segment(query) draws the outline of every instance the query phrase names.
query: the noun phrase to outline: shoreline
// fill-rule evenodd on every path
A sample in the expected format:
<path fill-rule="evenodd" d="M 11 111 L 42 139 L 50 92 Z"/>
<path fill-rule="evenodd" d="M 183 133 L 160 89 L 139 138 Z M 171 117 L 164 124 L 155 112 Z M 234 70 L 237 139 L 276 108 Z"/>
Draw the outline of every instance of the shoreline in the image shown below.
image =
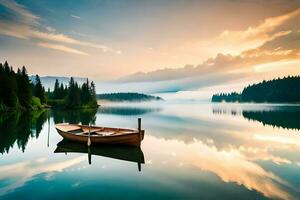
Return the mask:
<path fill-rule="evenodd" d="M 26 108 L 14 108 L 0 109 L 0 114 L 5 113 L 22 112 L 29 112 L 49 110 L 66 110 L 64 111 L 71 110 L 88 110 L 97 109 L 102 105 L 99 105 L 95 107 L 87 107 L 85 106 L 73 108 L 55 108 L 48 105 L 46 106 L 45 106 L 41 108 L 34 108 L 30 109 Z"/>

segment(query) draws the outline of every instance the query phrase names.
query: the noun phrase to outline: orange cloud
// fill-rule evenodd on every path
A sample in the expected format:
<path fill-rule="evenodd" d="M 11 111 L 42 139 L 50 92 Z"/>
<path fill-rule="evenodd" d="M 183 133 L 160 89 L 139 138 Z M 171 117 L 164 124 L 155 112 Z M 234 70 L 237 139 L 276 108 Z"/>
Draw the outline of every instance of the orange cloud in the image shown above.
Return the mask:
<path fill-rule="evenodd" d="M 255 48 L 262 45 L 267 42 L 275 39 L 278 37 L 283 36 L 289 34 L 292 30 L 286 30 L 282 31 L 277 29 L 284 25 L 287 21 L 297 19 L 300 15 L 300 9 L 291 12 L 280 16 L 265 19 L 262 23 L 255 27 L 249 27 L 248 29 L 240 31 L 233 31 L 227 30 L 223 31 L 220 35 L 216 40 L 217 45 L 219 43 L 224 46 L 225 52 L 223 53 L 231 53 L 235 54 L 244 51 L 248 49 Z M 295 24 L 294 23 L 293 26 L 288 28 L 295 29 Z"/>
<path fill-rule="evenodd" d="M 48 43 L 39 43 L 36 45 L 43 47 L 52 49 L 62 51 L 69 53 L 71 53 L 81 55 L 87 56 L 89 54 L 84 52 L 73 48 L 67 47 L 63 45 Z"/>

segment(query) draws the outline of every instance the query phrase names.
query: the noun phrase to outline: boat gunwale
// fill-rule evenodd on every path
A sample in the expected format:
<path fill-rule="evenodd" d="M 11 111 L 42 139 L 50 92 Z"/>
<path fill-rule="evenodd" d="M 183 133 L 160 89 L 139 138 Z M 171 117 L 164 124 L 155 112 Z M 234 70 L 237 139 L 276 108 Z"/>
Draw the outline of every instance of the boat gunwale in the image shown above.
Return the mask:
<path fill-rule="evenodd" d="M 106 127 L 90 126 L 94 129 L 100 128 L 114 130 L 121 131 L 119 132 L 126 131 L 130 131 L 130 133 L 125 133 L 110 135 L 90 135 L 91 138 L 112 138 L 126 136 L 136 134 L 140 134 L 140 131 L 138 130 L 130 129 L 118 128 Z M 71 135 L 73 136 L 85 138 L 90 136 L 88 134 L 84 135 L 80 134 L 71 133 L 68 131 L 63 130 L 58 128 L 57 126 L 63 126 L 61 125 L 69 126 L 67 125 L 73 126 L 77 126 L 80 128 L 84 127 L 85 128 L 89 128 L 89 126 L 87 125 L 68 124 L 56 124 L 55 126 L 56 130 L 60 133 L 61 132 L 65 134 Z M 141 130 L 142 133 L 145 130 Z"/>

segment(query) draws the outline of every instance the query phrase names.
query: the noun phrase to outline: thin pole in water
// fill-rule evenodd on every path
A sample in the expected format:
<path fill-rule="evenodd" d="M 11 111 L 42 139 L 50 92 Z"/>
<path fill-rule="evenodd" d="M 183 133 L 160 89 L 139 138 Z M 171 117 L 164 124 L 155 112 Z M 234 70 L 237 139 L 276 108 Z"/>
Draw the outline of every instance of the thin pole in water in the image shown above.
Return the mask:
<path fill-rule="evenodd" d="M 48 114 L 48 134 L 47 143 L 47 147 L 49 147 L 49 142 L 50 128 L 50 117 Z"/>
<path fill-rule="evenodd" d="M 89 129 L 88 138 L 87 145 L 90 146 L 91 144 L 91 137 L 90 139 L 91 128 L 92 120 L 96 120 L 96 116 L 94 116 L 89 122 Z"/>
<path fill-rule="evenodd" d="M 139 173 L 141 170 L 141 164 L 142 163 L 138 162 L 138 169 Z"/>
<path fill-rule="evenodd" d="M 138 131 L 141 132 L 141 118 L 138 118 Z"/>
<path fill-rule="evenodd" d="M 139 147 L 141 144 L 142 137 L 141 124 L 141 118 L 138 118 L 138 125 L 139 139 Z"/>
<path fill-rule="evenodd" d="M 91 156 L 91 150 L 89 146 L 88 149 L 88 162 L 90 166 L 91 164 L 91 158 L 92 154 Z"/>
<path fill-rule="evenodd" d="M 87 142 L 88 148 L 91 144 L 90 134 L 91 130 L 91 125 L 89 123 L 89 127 L 88 140 Z"/>

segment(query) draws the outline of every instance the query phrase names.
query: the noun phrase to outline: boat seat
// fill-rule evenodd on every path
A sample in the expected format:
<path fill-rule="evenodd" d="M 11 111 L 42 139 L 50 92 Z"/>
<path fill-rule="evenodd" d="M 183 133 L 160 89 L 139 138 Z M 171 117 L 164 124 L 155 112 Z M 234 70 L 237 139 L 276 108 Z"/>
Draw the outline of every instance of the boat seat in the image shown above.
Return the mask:
<path fill-rule="evenodd" d="M 98 132 L 104 130 L 103 128 L 100 129 L 91 131 L 90 134 L 93 135 L 98 134 Z M 83 133 L 83 131 L 79 134 L 88 135 L 89 133 L 89 131 L 84 131 Z"/>
<path fill-rule="evenodd" d="M 68 125 L 64 126 L 58 126 L 58 128 L 66 132 L 74 131 L 81 130 L 81 127 L 73 125 Z"/>
<path fill-rule="evenodd" d="M 78 129 L 74 129 L 67 131 L 67 132 L 76 134 L 81 133 L 83 132 L 82 128 L 76 128 Z"/>
<path fill-rule="evenodd" d="M 96 132 L 97 135 L 102 136 L 108 136 L 116 134 L 118 132 L 108 131 L 101 131 L 99 132 L 100 131 Z"/>

